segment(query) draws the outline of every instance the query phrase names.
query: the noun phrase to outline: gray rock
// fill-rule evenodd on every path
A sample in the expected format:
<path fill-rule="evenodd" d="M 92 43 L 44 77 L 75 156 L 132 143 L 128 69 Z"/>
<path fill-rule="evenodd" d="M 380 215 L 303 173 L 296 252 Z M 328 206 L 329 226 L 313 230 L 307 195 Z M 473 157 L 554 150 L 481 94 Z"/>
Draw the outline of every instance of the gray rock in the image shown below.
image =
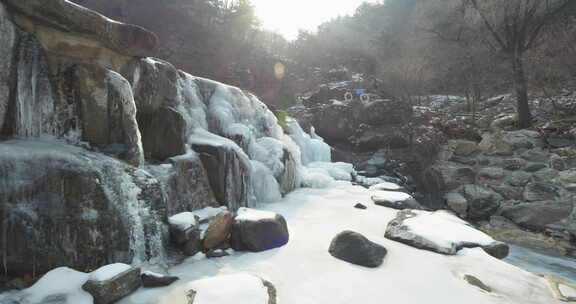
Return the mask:
<path fill-rule="evenodd" d="M 500 165 L 506 170 L 514 171 L 522 169 L 526 163 L 526 161 L 520 158 L 508 158 L 510 159 L 506 159 L 502 160 Z"/>
<path fill-rule="evenodd" d="M 453 148 L 454 154 L 457 156 L 464 156 L 466 157 L 471 156 L 479 152 L 481 150 L 480 149 L 477 143 L 472 141 L 460 140 L 452 140 L 448 142 Z"/>
<path fill-rule="evenodd" d="M 507 181 L 509 184 L 515 187 L 523 187 L 527 185 L 532 179 L 532 174 L 522 171 L 514 171 L 508 176 Z"/>
<path fill-rule="evenodd" d="M 142 286 L 150 288 L 151 287 L 162 287 L 170 285 L 179 279 L 177 276 L 172 276 L 155 274 L 155 273 L 144 272 L 141 275 Z"/>
<path fill-rule="evenodd" d="M 524 203 L 509 207 L 503 208 L 502 215 L 520 226 L 541 231 L 551 224 L 557 223 L 569 217 L 573 210 L 573 203 L 564 201 L 542 201 L 536 202 Z"/>
<path fill-rule="evenodd" d="M 111 304 L 123 298 L 137 290 L 142 284 L 140 276 L 140 269 L 132 267 L 131 268 L 119 274 L 108 280 L 102 281 L 89 280 L 81 287 L 86 291 L 92 295 L 94 299 L 94 304 Z"/>
<path fill-rule="evenodd" d="M 533 182 L 535 183 L 530 183 L 524 188 L 523 196 L 526 201 L 543 201 L 554 200 L 560 197 L 560 188 L 552 183 L 542 182 Z"/>
<path fill-rule="evenodd" d="M 568 170 L 560 172 L 557 178 L 560 181 L 563 183 L 570 184 L 576 183 L 576 169 L 570 169 L 572 170 Z"/>
<path fill-rule="evenodd" d="M 459 193 L 454 192 L 450 192 L 450 193 L 445 194 L 444 198 L 445 198 L 447 206 L 452 210 L 462 217 L 466 217 L 467 216 L 468 204 L 467 200 Z"/>
<path fill-rule="evenodd" d="M 378 193 L 394 192 L 401 193 L 396 191 L 375 191 L 371 198 L 373 202 L 377 205 L 390 208 L 402 210 L 403 209 L 424 209 L 422 205 L 415 199 L 410 195 L 406 194 L 404 199 L 399 199 L 393 200 L 390 196 L 384 195 L 379 196 Z"/>
<path fill-rule="evenodd" d="M 537 163 L 529 163 L 531 164 L 527 164 L 524 168 L 524 171 L 532 173 L 536 172 L 542 169 L 546 168 L 546 166 L 545 164 Z"/>
<path fill-rule="evenodd" d="M 274 218 L 266 218 L 258 220 L 241 220 L 237 217 L 232 225 L 230 242 L 233 250 L 258 252 L 280 247 L 289 242 L 289 234 L 287 224 L 285 218 L 279 214 L 275 214 Z"/>
<path fill-rule="evenodd" d="M 490 188 L 499 194 L 504 198 L 502 199 L 513 200 L 521 200 L 523 196 L 523 188 L 521 187 L 514 187 L 504 183 L 505 184 L 491 185 L 490 184 Z"/>
<path fill-rule="evenodd" d="M 0 199 L 0 204 L 8 234 L 0 234 L 0 243 L 10 248 L 5 257 L 8 273 L 16 277 L 34 272 L 42 273 L 63 265 L 80 270 L 93 269 L 101 265 L 116 262 L 130 263 L 135 252 L 131 248 L 131 244 L 148 250 L 141 253 L 143 258 L 159 256 L 163 251 L 166 234 L 160 223 L 165 214 L 161 207 L 166 205 L 162 185 L 143 170 L 137 170 L 113 158 L 76 147 L 53 142 L 22 140 L 0 142 L 0 196 L 11 200 Z M 131 243 L 135 235 L 143 243 Z M 137 205 L 140 209 L 136 216 L 132 212 Z"/>
<path fill-rule="evenodd" d="M 483 250 L 490 255 L 498 259 L 503 259 L 507 257 L 509 253 L 509 248 L 508 244 L 500 242 L 494 242 L 490 244 L 483 246 L 482 247 Z"/>
<path fill-rule="evenodd" d="M 532 162 L 543 163 L 548 161 L 550 157 L 550 153 L 547 152 L 540 149 L 531 149 L 521 154 L 521 157 L 526 160 Z"/>
<path fill-rule="evenodd" d="M 497 180 L 502 179 L 504 176 L 504 172 L 502 168 L 494 167 L 488 167 L 486 168 L 481 168 L 478 173 L 479 177 L 488 179 Z"/>
<path fill-rule="evenodd" d="M 385 234 L 386 238 L 397 241 L 416 248 L 427 250 L 442 254 L 451 255 L 455 255 L 461 248 L 487 247 L 486 252 L 498 256 L 502 256 L 504 252 L 504 243 L 493 242 L 489 244 L 480 244 L 466 240 L 453 240 L 449 245 L 437 243 L 426 237 L 411 231 L 409 226 L 404 224 L 404 220 L 419 216 L 411 210 L 402 210 L 397 213 L 396 218 L 389 222 Z"/>
<path fill-rule="evenodd" d="M 501 195 L 490 189 L 475 185 L 468 184 L 461 187 L 459 191 L 468 202 L 468 217 L 475 220 L 486 219 L 491 215 L 495 213 L 499 206 L 499 202 L 504 198 Z"/>
<path fill-rule="evenodd" d="M 380 266 L 382 263 L 387 251 L 384 247 L 369 240 L 361 234 L 351 231 L 343 231 L 334 237 L 330 244 L 329 253 L 336 258 L 358 265 L 372 268 Z"/>
<path fill-rule="evenodd" d="M 543 169 L 538 171 L 534 173 L 534 177 L 535 181 L 540 182 L 547 182 L 554 179 L 558 176 L 559 172 L 556 170 L 552 168 L 545 168 Z"/>
<path fill-rule="evenodd" d="M 567 169 L 567 165 L 563 158 L 558 155 L 554 154 L 550 157 L 550 168 L 560 171 L 566 170 Z"/>

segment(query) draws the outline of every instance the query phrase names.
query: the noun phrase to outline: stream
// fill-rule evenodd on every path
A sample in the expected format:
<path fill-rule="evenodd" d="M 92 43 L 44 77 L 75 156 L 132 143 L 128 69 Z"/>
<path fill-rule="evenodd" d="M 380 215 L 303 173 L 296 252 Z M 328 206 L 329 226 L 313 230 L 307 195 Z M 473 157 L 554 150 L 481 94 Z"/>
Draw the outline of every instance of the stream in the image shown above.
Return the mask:
<path fill-rule="evenodd" d="M 548 273 L 563 277 L 575 283 L 576 283 L 576 259 L 562 256 L 556 256 L 544 253 L 523 247 L 512 245 L 510 245 L 510 252 L 508 256 L 504 261 L 521 268 L 534 273 Z"/>

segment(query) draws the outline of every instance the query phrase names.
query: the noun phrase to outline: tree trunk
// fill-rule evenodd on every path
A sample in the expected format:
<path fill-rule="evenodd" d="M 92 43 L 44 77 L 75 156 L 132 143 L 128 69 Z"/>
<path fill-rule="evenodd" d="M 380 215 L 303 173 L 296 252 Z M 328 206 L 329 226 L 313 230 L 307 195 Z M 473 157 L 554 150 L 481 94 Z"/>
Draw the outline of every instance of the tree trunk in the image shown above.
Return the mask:
<path fill-rule="evenodd" d="M 514 86 L 516 94 L 517 100 L 518 124 L 518 128 L 527 128 L 531 126 L 532 121 L 532 117 L 530 111 L 528 100 L 527 85 L 527 81 L 525 76 L 523 64 L 521 55 L 516 53 L 512 57 L 512 61 L 514 81 Z"/>

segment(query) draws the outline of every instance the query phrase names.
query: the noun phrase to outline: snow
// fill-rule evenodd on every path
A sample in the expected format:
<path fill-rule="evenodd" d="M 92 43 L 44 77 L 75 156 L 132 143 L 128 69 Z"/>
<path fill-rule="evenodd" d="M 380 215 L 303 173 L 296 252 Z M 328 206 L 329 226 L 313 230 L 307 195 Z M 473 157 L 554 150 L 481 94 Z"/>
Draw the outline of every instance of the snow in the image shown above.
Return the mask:
<path fill-rule="evenodd" d="M 488 245 L 495 242 L 490 236 L 472 227 L 466 222 L 460 219 L 454 215 L 446 211 L 427 212 L 423 211 L 415 211 L 418 215 L 414 217 L 404 220 L 404 224 L 410 231 L 443 247 L 451 248 L 455 243 L 464 242 L 476 243 L 480 245 Z"/>
<path fill-rule="evenodd" d="M 272 212 L 253 209 L 243 207 L 238 209 L 237 215 L 235 219 L 238 221 L 257 221 L 269 219 L 273 219 L 276 217 L 276 213 Z"/>
<path fill-rule="evenodd" d="M 132 268 L 131 266 L 126 264 L 120 263 L 114 263 L 116 264 L 111 264 L 103 266 L 94 271 L 90 275 L 89 280 L 93 281 L 97 281 L 99 282 L 109 280 L 122 273 Z"/>
<path fill-rule="evenodd" d="M 387 191 L 385 190 L 392 191 L 401 190 L 402 188 L 402 187 L 394 183 L 388 182 L 383 182 L 370 186 L 369 190 L 382 190 Z"/>
<path fill-rule="evenodd" d="M 192 212 L 184 212 L 171 216 L 168 220 L 171 225 L 177 226 L 180 230 L 185 230 L 193 226 L 197 226 L 200 222 L 205 222 L 219 213 L 223 211 L 227 210 L 227 207 L 206 207 L 202 209 L 196 210 Z"/>
<path fill-rule="evenodd" d="M 201 279 L 188 283 L 178 288 L 160 299 L 156 304 L 188 304 L 186 293 L 190 290 L 197 291 L 194 300 L 194 304 L 238 304 L 240 299 L 242 304 L 268 304 L 268 293 L 267 289 L 259 278 L 253 275 L 247 274 L 233 274 Z"/>
<path fill-rule="evenodd" d="M 350 181 L 352 180 L 352 175 L 355 171 L 352 164 L 340 162 L 333 163 L 331 162 L 312 162 L 307 165 L 308 168 L 320 169 L 328 175 L 337 180 Z"/>
<path fill-rule="evenodd" d="M 411 195 L 403 192 L 394 191 L 372 190 L 372 195 L 371 197 L 372 201 L 377 202 L 389 201 L 390 202 L 401 202 L 406 201 L 413 198 L 412 197 Z"/>
<path fill-rule="evenodd" d="M 177 303 L 175 299 L 167 296 L 185 289 L 191 281 L 217 276 L 250 273 L 267 279 L 276 286 L 280 303 L 286 304 L 320 304 L 381 303 L 385 301 L 407 304 L 438 303 L 457 304 L 558 304 L 563 302 L 553 299 L 545 279 L 490 256 L 481 249 L 463 249 L 453 257 L 418 249 L 384 238 L 387 222 L 395 217 L 396 211 L 385 207 L 367 210 L 357 210 L 352 207 L 355 203 L 370 200 L 371 191 L 347 182 L 335 181 L 325 189 L 301 189 L 294 191 L 278 202 L 263 206 L 263 210 L 281 214 L 286 218 L 290 233 L 290 242 L 282 247 L 259 253 L 234 252 L 229 256 L 217 259 L 207 259 L 202 255 L 191 257 L 182 264 L 169 269 L 169 274 L 179 276 L 181 280 L 169 287 L 154 289 L 142 289 L 122 300 L 118 304 Z M 343 262 L 332 257 L 328 252 L 331 239 L 342 230 L 353 230 L 361 233 L 371 240 L 385 247 L 388 251 L 383 265 L 375 269 L 369 269 Z M 465 237 L 479 239 L 477 232 L 452 216 L 440 214 L 433 218 L 417 222 L 414 228 L 430 230 L 449 235 L 458 234 L 455 230 L 464 229 Z M 492 288 L 493 293 L 481 292 L 461 279 L 466 274 L 473 275 Z M 219 284 L 215 289 L 221 291 L 234 284 Z"/>
<path fill-rule="evenodd" d="M 325 169 L 313 168 L 302 168 L 302 186 L 309 188 L 325 188 L 332 184 L 335 180 L 331 176 L 327 175 Z"/>
<path fill-rule="evenodd" d="M 23 291 L 21 295 L 22 303 L 29 303 L 33 304 L 40 303 L 45 303 L 48 296 L 61 294 L 66 295 L 66 300 L 61 304 L 77 304 L 92 303 L 92 296 L 82 289 L 82 285 L 87 281 L 90 276 L 90 274 L 79 272 L 67 267 L 60 267 L 52 270 L 46 274 L 37 282 L 29 288 Z M 2 300 L 1 295 L 0 296 L 0 300 Z"/>

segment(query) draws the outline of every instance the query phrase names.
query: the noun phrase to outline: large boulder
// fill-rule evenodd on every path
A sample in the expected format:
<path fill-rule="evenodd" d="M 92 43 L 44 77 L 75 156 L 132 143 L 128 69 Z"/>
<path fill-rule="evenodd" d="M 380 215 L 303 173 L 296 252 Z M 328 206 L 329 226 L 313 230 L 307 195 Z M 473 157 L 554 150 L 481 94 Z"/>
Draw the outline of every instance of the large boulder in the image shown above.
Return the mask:
<path fill-rule="evenodd" d="M 539 231 L 542 231 L 554 224 L 558 224 L 563 220 L 568 219 L 574 210 L 574 203 L 569 201 L 541 201 L 539 202 L 530 202 L 518 204 L 513 206 L 505 207 L 502 212 L 503 216 L 511 220 L 515 223 L 523 227 Z M 568 229 L 568 225 L 561 225 L 564 226 Z"/>
<path fill-rule="evenodd" d="M 162 255 L 165 232 L 160 224 L 163 215 L 160 207 L 165 205 L 165 197 L 160 183 L 142 170 L 134 168 L 107 156 L 56 142 L 21 140 L 0 142 L 0 218 L 4 219 L 5 233 L 0 234 L 0 244 L 11 249 L 4 253 L 4 264 L 9 275 L 17 276 L 32 273 L 41 273 L 64 264 L 79 270 L 94 269 L 100 265 L 115 262 L 131 263 L 136 256 L 142 260 Z"/>
<path fill-rule="evenodd" d="M 329 249 L 329 253 L 336 258 L 358 265 L 372 268 L 380 266 L 382 263 L 387 251 L 384 247 L 369 240 L 361 234 L 351 231 L 344 231 L 336 235 L 331 242 Z"/>
<path fill-rule="evenodd" d="M 526 186 L 524 191 L 523 196 L 526 201 L 541 201 L 554 200 L 560 197 L 560 191 L 561 189 L 557 186 L 549 182 L 536 182 L 534 183 L 530 183 Z"/>
<path fill-rule="evenodd" d="M 142 284 L 140 276 L 141 272 L 139 268 L 132 267 L 128 265 L 116 263 L 104 266 L 91 273 L 90 277 L 86 283 L 81 287 L 94 297 L 94 304 L 111 304 L 121 299 L 137 290 Z"/>
<path fill-rule="evenodd" d="M 400 242 L 416 248 L 427 250 L 448 255 L 455 255 L 460 249 L 465 248 L 481 247 L 488 253 L 498 258 L 502 258 L 504 252 L 503 248 L 507 245 L 498 242 L 482 232 L 477 230 L 464 221 L 449 213 L 444 211 L 429 212 L 421 211 L 404 210 L 398 212 L 395 219 L 389 222 L 385 234 L 386 238 Z"/>
<path fill-rule="evenodd" d="M 290 238 L 286 221 L 282 215 L 266 211 L 262 211 L 246 208 L 241 208 L 238 212 L 233 224 L 231 234 L 231 245 L 233 249 L 237 250 L 257 252 L 280 247 L 286 244 Z"/>
<path fill-rule="evenodd" d="M 112 71 L 92 65 L 82 65 L 74 69 L 77 81 L 71 90 L 76 88 L 80 111 L 82 139 L 94 145 L 102 147 L 105 151 L 110 151 L 131 164 L 137 166 L 144 162 L 144 154 L 141 140 L 141 136 L 136 119 L 136 107 L 130 84 L 120 75 Z"/>
<path fill-rule="evenodd" d="M 12 77 L 14 63 L 12 59 L 15 51 L 15 47 L 17 44 L 17 29 L 10 19 L 6 10 L 4 4 L 0 3 L 0 46 L 0 58 L 4 58 L 0 62 L 0 135 L 2 133 L 8 110 L 8 102 L 12 88 L 14 85 L 14 80 Z"/>
<path fill-rule="evenodd" d="M 503 198 L 500 194 L 490 189 L 482 187 L 478 185 L 468 184 L 459 188 L 459 192 L 467 201 L 468 207 L 467 216 L 470 218 L 475 220 L 488 218 L 497 211 L 500 202 Z"/>
<path fill-rule="evenodd" d="M 164 275 L 148 271 L 141 273 L 141 279 L 143 288 L 144 287 L 161 287 L 170 285 L 179 279 L 178 277 L 174 276 Z"/>
<path fill-rule="evenodd" d="M 65 32 L 77 33 L 78 35 L 94 41 L 118 53 L 132 56 L 145 57 L 153 55 L 156 48 L 159 42 L 155 34 L 138 26 L 125 24 L 113 21 L 98 13 L 74 4 L 69 1 L 63 0 L 56 0 L 48 2 L 41 0 L 31 0 L 27 1 L 11 0 L 7 0 L 3 2 L 17 12 L 38 22 L 59 30 Z M 70 45 L 67 47 L 71 48 L 74 46 Z"/>

